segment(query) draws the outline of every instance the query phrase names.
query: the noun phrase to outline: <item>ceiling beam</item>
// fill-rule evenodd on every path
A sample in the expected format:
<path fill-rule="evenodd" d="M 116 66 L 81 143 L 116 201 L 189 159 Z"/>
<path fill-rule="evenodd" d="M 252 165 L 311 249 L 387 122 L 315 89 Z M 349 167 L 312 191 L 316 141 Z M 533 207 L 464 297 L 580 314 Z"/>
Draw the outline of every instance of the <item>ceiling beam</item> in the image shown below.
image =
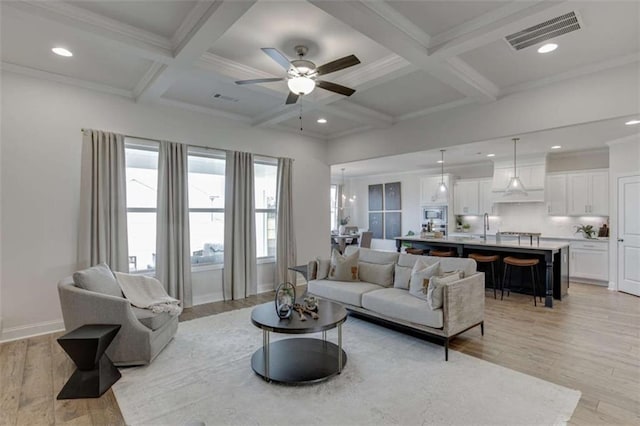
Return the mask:
<path fill-rule="evenodd" d="M 425 34 L 421 37 L 416 36 L 416 26 L 409 26 L 398 19 L 398 12 L 387 4 L 380 1 L 336 1 L 308 0 L 314 5 L 390 50 L 401 56 L 417 67 L 426 71 L 466 96 L 476 99 L 487 100 L 495 100 L 498 94 L 494 85 L 484 78 L 479 78 L 479 73 L 468 66 L 454 70 L 449 63 L 442 58 L 435 58 L 429 55 L 425 41 L 431 39 Z M 464 74 L 471 71 L 470 75 Z"/>
<path fill-rule="evenodd" d="M 226 1 L 219 0 L 210 3 L 198 20 L 192 19 L 192 27 L 190 31 L 182 30 L 183 34 L 179 45 L 174 48 L 174 60 L 165 67 L 158 69 L 146 86 L 139 91 L 137 101 L 146 101 L 159 99 L 179 77 L 197 61 L 208 48 L 220 37 L 242 16 L 248 11 L 256 0 L 240 1 Z"/>

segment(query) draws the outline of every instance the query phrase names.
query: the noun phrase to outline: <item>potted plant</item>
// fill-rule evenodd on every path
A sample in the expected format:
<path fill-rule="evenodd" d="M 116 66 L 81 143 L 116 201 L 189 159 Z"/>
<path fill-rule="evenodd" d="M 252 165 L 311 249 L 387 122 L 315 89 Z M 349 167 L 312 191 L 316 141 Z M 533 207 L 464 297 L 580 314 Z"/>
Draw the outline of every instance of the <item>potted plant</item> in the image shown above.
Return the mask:
<path fill-rule="evenodd" d="M 471 225 L 468 223 L 464 223 L 462 226 L 463 232 L 467 233 L 470 232 Z"/>
<path fill-rule="evenodd" d="M 593 225 L 584 225 L 580 224 L 582 225 L 576 226 L 576 233 L 581 232 L 586 239 L 593 239 L 596 232 L 593 227 Z"/>

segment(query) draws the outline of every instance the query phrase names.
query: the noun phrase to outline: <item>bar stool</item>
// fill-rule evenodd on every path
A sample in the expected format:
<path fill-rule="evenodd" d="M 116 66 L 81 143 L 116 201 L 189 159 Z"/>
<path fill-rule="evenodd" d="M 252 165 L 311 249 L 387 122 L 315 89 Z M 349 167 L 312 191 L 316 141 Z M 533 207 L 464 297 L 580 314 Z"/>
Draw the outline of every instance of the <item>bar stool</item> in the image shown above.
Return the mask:
<path fill-rule="evenodd" d="M 512 267 L 530 267 L 531 273 L 533 291 L 534 301 L 534 306 L 537 306 L 536 299 L 537 296 L 536 291 L 536 281 L 535 277 L 536 267 L 539 263 L 539 259 L 525 259 L 513 257 L 509 256 L 504 258 L 503 261 L 505 265 L 501 298 L 502 301 L 504 294 L 504 290 L 505 284 L 509 283 L 507 288 L 509 296 L 510 292 L 510 283 L 511 279 Z M 509 274 L 509 279 L 507 282 L 507 271 Z"/>
<path fill-rule="evenodd" d="M 454 251 L 448 250 L 443 250 L 433 249 L 429 251 L 429 256 L 444 257 L 456 257 L 457 255 Z"/>
<path fill-rule="evenodd" d="M 474 260 L 479 264 L 484 264 L 488 263 L 491 267 L 492 286 L 494 294 L 494 299 L 497 299 L 496 288 L 496 280 L 495 269 L 494 264 L 500 260 L 500 255 L 488 255 L 477 253 L 472 253 L 467 256 Z"/>
<path fill-rule="evenodd" d="M 425 250 L 424 249 L 414 248 L 406 248 L 405 251 L 407 254 L 420 255 L 424 255 Z"/>

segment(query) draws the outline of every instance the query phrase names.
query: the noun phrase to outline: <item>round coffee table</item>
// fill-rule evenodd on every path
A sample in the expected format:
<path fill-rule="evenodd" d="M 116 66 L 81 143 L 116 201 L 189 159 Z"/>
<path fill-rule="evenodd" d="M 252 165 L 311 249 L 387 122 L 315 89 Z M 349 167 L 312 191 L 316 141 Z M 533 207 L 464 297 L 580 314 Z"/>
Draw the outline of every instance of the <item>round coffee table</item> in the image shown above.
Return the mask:
<path fill-rule="evenodd" d="M 263 347 L 259 349 L 253 354 L 251 362 L 253 370 L 267 381 L 289 384 L 308 384 L 322 381 L 340 373 L 347 361 L 347 354 L 342 348 L 342 324 L 347 320 L 347 311 L 339 304 L 324 300 L 319 300 L 318 309 L 319 319 L 315 320 L 306 314 L 306 321 L 301 321 L 298 313 L 294 311 L 289 319 L 281 319 L 277 316 L 273 302 L 260 305 L 254 308 L 251 315 L 252 323 L 263 330 Z M 322 339 L 310 338 L 295 338 L 285 339 L 270 343 L 270 332 L 289 334 L 304 334 L 322 332 Z M 338 327 L 338 344 L 326 341 L 326 331 Z"/>

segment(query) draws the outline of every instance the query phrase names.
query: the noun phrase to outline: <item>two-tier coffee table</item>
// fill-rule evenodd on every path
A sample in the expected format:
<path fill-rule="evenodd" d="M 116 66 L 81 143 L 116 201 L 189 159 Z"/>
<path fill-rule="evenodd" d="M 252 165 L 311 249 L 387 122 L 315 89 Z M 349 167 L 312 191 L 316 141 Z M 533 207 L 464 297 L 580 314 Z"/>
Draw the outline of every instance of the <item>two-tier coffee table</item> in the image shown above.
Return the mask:
<path fill-rule="evenodd" d="M 323 381 L 341 372 L 347 361 L 347 354 L 342 348 L 342 324 L 347 320 L 347 311 L 339 304 L 324 300 L 319 300 L 318 311 L 319 319 L 315 320 L 308 316 L 306 321 L 301 321 L 298 313 L 294 312 L 289 319 L 281 319 L 277 316 L 273 302 L 260 305 L 254 308 L 251 315 L 251 320 L 254 325 L 263 330 L 263 347 L 259 349 L 253 354 L 251 362 L 253 370 L 267 381 L 289 384 L 308 384 Z M 322 332 L 322 339 L 310 338 L 294 338 L 284 339 L 270 343 L 270 332 L 289 334 L 304 334 Z M 326 331 L 338 327 L 338 345 L 326 340 Z"/>

